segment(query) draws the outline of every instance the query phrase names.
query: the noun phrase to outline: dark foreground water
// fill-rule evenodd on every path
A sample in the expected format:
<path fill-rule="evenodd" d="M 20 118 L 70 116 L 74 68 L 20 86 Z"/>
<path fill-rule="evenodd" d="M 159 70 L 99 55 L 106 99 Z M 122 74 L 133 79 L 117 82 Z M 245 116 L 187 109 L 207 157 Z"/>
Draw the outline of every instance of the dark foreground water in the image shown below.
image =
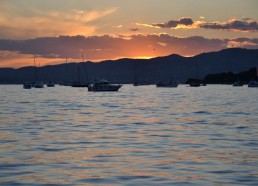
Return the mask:
<path fill-rule="evenodd" d="M 128 85 L 123 86 L 119 92 L 111 93 L 89 92 L 83 88 L 60 87 L 26 90 L 20 85 L 0 85 L 0 185 L 22 185 L 26 186 L 47 185 L 158 185 L 258 185 L 258 88 L 237 87 L 218 85 L 196 88 L 181 85 L 177 88 L 157 88 L 153 86 L 147 86 L 135 87 Z"/>

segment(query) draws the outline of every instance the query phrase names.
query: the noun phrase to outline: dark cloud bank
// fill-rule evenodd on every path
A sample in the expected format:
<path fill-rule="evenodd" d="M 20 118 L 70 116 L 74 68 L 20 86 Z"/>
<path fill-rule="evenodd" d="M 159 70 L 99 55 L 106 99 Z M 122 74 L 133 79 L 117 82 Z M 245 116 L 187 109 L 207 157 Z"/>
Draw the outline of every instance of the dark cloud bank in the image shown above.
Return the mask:
<path fill-rule="evenodd" d="M 208 22 L 202 21 L 196 22 L 191 18 L 182 18 L 178 20 L 171 20 L 165 23 L 159 23 L 151 24 L 151 26 L 163 28 L 174 28 L 178 26 L 178 25 L 193 26 L 193 28 L 213 29 L 226 30 L 243 31 L 250 32 L 254 31 L 258 31 L 258 22 L 253 20 L 249 18 L 239 19 L 235 19 L 229 20 L 225 22 Z"/>
<path fill-rule="evenodd" d="M 171 20 L 165 23 L 153 24 L 151 25 L 154 26 L 155 26 L 163 28 L 173 28 L 178 26 L 179 25 L 184 25 L 188 26 L 193 24 L 194 23 L 192 19 L 190 18 L 182 18 L 177 21 L 178 20 Z"/>
<path fill-rule="evenodd" d="M 24 40 L 0 40 L 0 50 L 7 51 L 17 51 L 22 54 L 30 54 L 47 58 L 81 58 L 81 54 L 84 53 L 87 60 L 96 60 L 122 58 L 125 57 L 130 58 L 138 56 L 165 56 L 173 53 L 185 56 L 190 56 L 211 51 L 216 51 L 230 47 L 237 47 L 253 49 L 258 49 L 258 39 L 241 38 L 230 40 L 226 39 L 222 40 L 218 39 L 209 39 L 201 37 L 194 37 L 180 38 L 164 34 L 159 35 L 134 35 L 129 39 L 125 39 L 121 37 L 101 36 L 86 37 L 82 36 L 67 36 L 51 37 L 39 38 Z"/>
<path fill-rule="evenodd" d="M 258 23 L 254 21 L 248 22 L 250 21 L 233 20 L 225 23 L 215 23 L 217 22 L 211 23 L 204 23 L 199 25 L 200 28 L 211 29 L 231 30 L 242 31 L 258 31 Z"/>

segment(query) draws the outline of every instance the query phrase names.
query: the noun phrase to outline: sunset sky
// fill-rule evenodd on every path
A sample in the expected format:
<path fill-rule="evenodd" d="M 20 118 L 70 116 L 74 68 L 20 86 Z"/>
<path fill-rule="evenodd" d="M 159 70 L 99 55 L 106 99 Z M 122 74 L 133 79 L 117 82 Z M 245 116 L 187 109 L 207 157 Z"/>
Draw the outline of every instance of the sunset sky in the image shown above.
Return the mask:
<path fill-rule="evenodd" d="M 85 61 L 100 61 L 109 59 L 130 58 L 148 58 L 169 55 L 174 53 L 186 56 L 192 56 L 200 53 L 219 50 L 232 47 L 238 47 L 258 49 L 258 0 L 128 0 L 47 0 L 0 0 L 0 67 L 20 67 L 33 65 L 33 57 L 35 56 L 41 65 L 54 64 L 69 62 L 82 62 L 81 55 L 85 55 Z"/>

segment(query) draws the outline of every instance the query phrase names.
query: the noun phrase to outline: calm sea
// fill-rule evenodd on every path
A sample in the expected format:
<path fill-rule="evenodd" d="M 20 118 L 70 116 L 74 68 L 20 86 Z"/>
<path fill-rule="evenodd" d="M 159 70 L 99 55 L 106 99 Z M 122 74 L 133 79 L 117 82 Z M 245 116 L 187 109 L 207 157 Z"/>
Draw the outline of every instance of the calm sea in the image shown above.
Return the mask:
<path fill-rule="evenodd" d="M 80 185 L 183 185 L 258 185 L 258 88 L 238 87 L 233 87 L 229 85 L 211 85 L 197 88 L 181 85 L 177 88 L 157 88 L 153 85 L 136 87 L 129 85 L 124 85 L 119 92 L 89 92 L 84 88 L 75 88 L 60 86 L 51 88 L 24 90 L 21 85 L 0 85 L 0 185 L 48 186 L 61 185 L 67 186 Z"/>

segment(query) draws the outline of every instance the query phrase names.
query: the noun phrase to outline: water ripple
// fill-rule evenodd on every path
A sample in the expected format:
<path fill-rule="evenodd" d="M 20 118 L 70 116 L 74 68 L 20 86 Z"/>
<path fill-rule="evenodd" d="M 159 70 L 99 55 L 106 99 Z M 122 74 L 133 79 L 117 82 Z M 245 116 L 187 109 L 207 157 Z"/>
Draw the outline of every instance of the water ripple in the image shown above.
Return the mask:
<path fill-rule="evenodd" d="M 89 92 L 85 89 L 77 89 L 59 86 L 50 89 L 21 91 L 23 87 L 16 85 L 5 85 L 0 94 L 0 152 L 0 185 L 24 185 L 28 186 L 71 185 L 258 185 L 257 167 L 258 145 L 258 106 L 254 100 L 258 99 L 257 90 L 245 88 L 236 90 L 230 86 L 211 85 L 194 89 L 181 85 L 176 89 L 157 89 L 153 86 L 134 87 L 126 84 L 118 93 L 97 93 Z"/>

